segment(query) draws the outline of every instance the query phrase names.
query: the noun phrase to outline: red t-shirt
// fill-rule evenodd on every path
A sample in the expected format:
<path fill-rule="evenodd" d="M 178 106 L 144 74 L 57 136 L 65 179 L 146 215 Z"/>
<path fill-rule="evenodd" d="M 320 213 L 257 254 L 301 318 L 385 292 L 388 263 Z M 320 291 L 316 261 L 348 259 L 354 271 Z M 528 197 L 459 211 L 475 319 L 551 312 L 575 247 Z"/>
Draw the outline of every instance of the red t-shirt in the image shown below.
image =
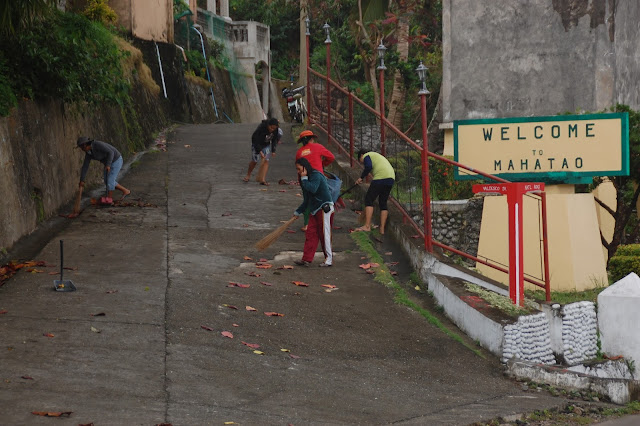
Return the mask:
<path fill-rule="evenodd" d="M 296 160 L 302 158 L 306 158 L 314 169 L 324 173 L 324 168 L 334 161 L 335 157 L 326 147 L 318 143 L 310 142 L 299 148 L 296 154 Z"/>

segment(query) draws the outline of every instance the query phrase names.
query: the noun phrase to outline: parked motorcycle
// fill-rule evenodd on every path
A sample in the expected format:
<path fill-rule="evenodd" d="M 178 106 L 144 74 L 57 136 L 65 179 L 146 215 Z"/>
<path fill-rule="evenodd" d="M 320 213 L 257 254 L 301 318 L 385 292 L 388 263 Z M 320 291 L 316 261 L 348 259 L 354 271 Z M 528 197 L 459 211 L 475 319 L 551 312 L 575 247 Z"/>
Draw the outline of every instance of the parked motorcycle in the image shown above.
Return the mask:
<path fill-rule="evenodd" d="M 292 120 L 302 123 L 307 115 L 307 111 L 306 106 L 303 100 L 304 92 L 306 86 L 302 86 L 297 88 L 284 88 L 282 91 L 282 97 L 286 99 L 288 111 Z M 293 83 L 291 86 L 293 87 Z"/>

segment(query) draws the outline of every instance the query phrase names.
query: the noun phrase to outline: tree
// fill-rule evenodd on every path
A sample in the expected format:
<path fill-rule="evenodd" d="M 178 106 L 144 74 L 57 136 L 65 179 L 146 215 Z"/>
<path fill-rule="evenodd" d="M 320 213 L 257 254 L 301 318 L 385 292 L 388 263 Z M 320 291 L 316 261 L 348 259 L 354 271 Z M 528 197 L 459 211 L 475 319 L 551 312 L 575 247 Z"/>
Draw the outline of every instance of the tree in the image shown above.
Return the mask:
<path fill-rule="evenodd" d="M 57 4 L 57 0 L 5 0 L 0 2 L 0 34 L 4 36 L 12 35 L 30 27 L 37 19 L 46 14 L 55 8 Z"/>
<path fill-rule="evenodd" d="M 606 178 L 613 183 L 616 193 L 616 203 L 615 210 L 600 200 L 596 196 L 595 201 L 614 218 L 615 225 L 611 241 L 607 241 L 601 233 L 601 240 L 603 245 L 607 250 L 608 257 L 607 262 L 614 256 L 620 244 L 624 242 L 628 226 L 632 219 L 637 219 L 636 207 L 640 193 L 640 158 L 640 111 L 633 111 L 629 106 L 619 104 L 611 111 L 618 112 L 627 112 L 629 115 L 629 124 L 630 176 L 611 176 Z M 596 186 L 603 182 L 603 178 L 594 178 L 594 185 Z M 636 224 L 635 234 L 639 226 Z"/>

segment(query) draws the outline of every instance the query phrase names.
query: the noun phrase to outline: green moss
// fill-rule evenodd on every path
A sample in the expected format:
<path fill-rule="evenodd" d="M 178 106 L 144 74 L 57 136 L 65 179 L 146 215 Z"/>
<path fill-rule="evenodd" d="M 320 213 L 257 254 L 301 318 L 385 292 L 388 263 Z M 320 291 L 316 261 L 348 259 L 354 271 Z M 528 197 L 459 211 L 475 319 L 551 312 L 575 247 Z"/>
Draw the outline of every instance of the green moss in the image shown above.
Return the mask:
<path fill-rule="evenodd" d="M 426 309 L 420 306 L 410 298 L 407 292 L 395 279 L 385 264 L 383 258 L 376 250 L 367 233 L 363 232 L 354 232 L 350 234 L 359 247 L 368 257 L 371 262 L 377 263 L 381 266 L 375 268 L 375 280 L 394 291 L 394 299 L 395 303 L 408 307 L 419 314 L 430 323 L 435 326 L 452 339 L 458 342 L 481 358 L 485 358 L 481 351 L 464 341 L 462 337 L 449 329 L 436 317 Z"/>

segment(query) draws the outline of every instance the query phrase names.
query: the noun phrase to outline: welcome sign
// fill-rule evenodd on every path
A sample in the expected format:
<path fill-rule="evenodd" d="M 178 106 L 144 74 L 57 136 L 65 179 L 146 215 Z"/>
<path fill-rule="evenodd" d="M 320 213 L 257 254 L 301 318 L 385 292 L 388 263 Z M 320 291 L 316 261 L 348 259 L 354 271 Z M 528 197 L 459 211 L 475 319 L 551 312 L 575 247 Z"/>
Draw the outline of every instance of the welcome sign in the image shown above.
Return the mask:
<path fill-rule="evenodd" d="M 514 181 L 526 180 L 571 183 L 589 182 L 593 176 L 629 175 L 629 122 L 627 113 L 602 114 L 553 116 L 498 119 L 464 120 L 454 121 L 454 151 L 455 161 L 480 171 Z M 478 179 L 477 175 L 464 169 L 455 168 L 455 179 Z"/>

